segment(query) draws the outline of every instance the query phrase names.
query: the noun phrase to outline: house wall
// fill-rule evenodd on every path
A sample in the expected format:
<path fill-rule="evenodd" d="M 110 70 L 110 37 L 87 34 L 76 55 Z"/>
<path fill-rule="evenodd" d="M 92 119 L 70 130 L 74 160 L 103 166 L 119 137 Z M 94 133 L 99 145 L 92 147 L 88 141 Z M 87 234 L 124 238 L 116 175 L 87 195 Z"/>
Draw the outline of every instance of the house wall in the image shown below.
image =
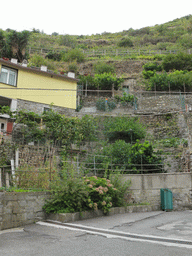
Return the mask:
<path fill-rule="evenodd" d="M 25 70 L 18 70 L 17 87 L 7 85 L 0 83 L 0 91 L 0 95 L 6 97 L 14 99 L 19 99 L 46 104 L 50 104 L 52 103 L 57 106 L 69 108 L 76 109 L 76 89 L 77 85 L 76 81 L 66 81 L 59 77 L 55 77 L 50 73 L 46 73 L 39 74 Z M 28 90 L 28 88 L 32 88 L 37 90 Z M 52 90 L 52 89 L 58 89 L 56 92 Z M 65 91 L 59 89 L 67 89 Z M 8 89 L 1 89 L 3 87 Z"/>

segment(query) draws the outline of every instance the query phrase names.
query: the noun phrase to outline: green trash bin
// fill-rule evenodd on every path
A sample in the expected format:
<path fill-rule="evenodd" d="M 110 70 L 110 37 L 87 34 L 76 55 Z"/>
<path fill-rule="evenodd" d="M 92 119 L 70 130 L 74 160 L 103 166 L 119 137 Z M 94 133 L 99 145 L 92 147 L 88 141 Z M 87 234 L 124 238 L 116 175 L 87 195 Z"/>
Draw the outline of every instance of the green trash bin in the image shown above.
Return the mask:
<path fill-rule="evenodd" d="M 161 202 L 161 209 L 165 211 L 173 210 L 173 202 L 172 197 L 173 199 L 172 192 L 172 191 L 168 189 L 162 189 L 160 190 Z"/>

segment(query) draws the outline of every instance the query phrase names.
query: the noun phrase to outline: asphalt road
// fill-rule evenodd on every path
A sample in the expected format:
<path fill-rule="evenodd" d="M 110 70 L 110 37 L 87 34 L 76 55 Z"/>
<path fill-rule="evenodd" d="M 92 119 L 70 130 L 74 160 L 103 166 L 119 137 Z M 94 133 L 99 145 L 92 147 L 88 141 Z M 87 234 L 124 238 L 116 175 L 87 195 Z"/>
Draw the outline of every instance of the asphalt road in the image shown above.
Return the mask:
<path fill-rule="evenodd" d="M 53 224 L 41 222 L 32 225 L 28 225 L 23 228 L 0 231 L 0 256 L 47 256 L 52 255 L 58 256 L 69 255 L 71 256 L 76 255 L 80 256 L 93 255 L 109 255 L 111 256 L 116 255 L 151 256 L 159 255 L 178 256 L 176 255 L 188 256 L 192 255 L 192 211 L 186 211 L 182 212 L 160 212 L 121 214 L 74 222 L 68 227 Z M 103 230 L 116 233 L 120 232 L 124 234 L 136 234 L 140 235 L 140 239 L 133 239 L 129 237 L 119 237 L 116 235 L 108 235 L 101 232 Z M 81 227 L 89 227 L 93 230 L 88 233 L 84 230 L 78 228 Z M 142 240 L 147 237 L 153 237 L 152 241 Z M 157 238 L 162 238 L 161 243 Z M 183 244 L 176 241 L 183 241 Z M 174 243 L 171 242 L 173 239 Z"/>

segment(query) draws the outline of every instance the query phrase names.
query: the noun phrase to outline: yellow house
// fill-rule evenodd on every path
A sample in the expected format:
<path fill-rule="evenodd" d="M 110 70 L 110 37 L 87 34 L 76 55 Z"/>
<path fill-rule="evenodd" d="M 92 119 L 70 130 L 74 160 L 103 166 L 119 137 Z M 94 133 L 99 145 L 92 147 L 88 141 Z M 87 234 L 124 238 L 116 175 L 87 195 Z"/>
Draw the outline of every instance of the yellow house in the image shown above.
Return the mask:
<path fill-rule="evenodd" d="M 35 68 L 30 68 L 25 64 L 17 64 L 17 60 L 13 59 L 11 61 L 3 59 L 0 59 L 0 105 L 2 101 L 10 103 L 16 107 L 13 108 L 18 108 L 18 102 L 25 102 L 25 106 L 29 105 L 33 105 L 40 104 L 45 107 L 53 103 L 53 105 L 61 108 L 65 108 L 73 110 L 76 109 L 76 103 L 77 79 L 47 71 L 47 67 L 43 66 L 39 69 Z"/>

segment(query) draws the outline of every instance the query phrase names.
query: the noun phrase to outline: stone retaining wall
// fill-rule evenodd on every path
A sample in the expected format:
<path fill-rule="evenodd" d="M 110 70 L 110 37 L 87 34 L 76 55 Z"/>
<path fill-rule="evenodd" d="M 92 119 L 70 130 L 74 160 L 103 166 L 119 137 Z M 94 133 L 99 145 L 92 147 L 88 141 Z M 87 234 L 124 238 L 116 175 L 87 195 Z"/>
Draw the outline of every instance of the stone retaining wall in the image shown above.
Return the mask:
<path fill-rule="evenodd" d="M 31 111 L 36 113 L 41 114 L 43 113 L 45 109 L 49 109 L 50 107 L 50 105 L 40 103 L 36 102 L 22 100 L 18 99 L 17 102 L 17 109 L 18 111 L 22 110 Z M 52 108 L 55 112 L 56 111 L 61 114 L 68 116 L 75 116 L 75 110 L 73 109 L 61 107 L 56 106 L 52 106 Z"/>
<path fill-rule="evenodd" d="M 160 188 L 167 188 L 171 190 L 173 194 L 173 210 L 179 210 L 192 209 L 192 173 L 175 173 L 173 174 L 149 174 L 127 175 L 122 176 L 123 180 L 131 180 L 132 184 L 130 188 L 131 193 L 129 197 L 133 203 L 147 203 L 150 205 L 144 205 L 112 208 L 109 214 L 110 215 L 121 213 L 138 212 L 157 210 L 160 210 Z M 38 220 L 45 219 L 46 217 L 50 219 L 64 222 L 103 216 L 102 211 L 77 213 L 70 214 L 61 214 L 45 216 L 42 207 L 44 204 L 46 199 L 50 198 L 50 193 L 42 192 L 19 193 L 11 192 L 0 192 L 0 230 L 17 227 L 33 223 Z"/>
<path fill-rule="evenodd" d="M 42 207 L 44 204 L 46 199 L 50 198 L 50 193 L 42 192 L 17 193 L 15 192 L 0 192 L 0 230 L 18 227 L 24 225 L 33 223 L 37 220 L 46 218 L 45 217 L 45 215 L 42 209 Z"/>

